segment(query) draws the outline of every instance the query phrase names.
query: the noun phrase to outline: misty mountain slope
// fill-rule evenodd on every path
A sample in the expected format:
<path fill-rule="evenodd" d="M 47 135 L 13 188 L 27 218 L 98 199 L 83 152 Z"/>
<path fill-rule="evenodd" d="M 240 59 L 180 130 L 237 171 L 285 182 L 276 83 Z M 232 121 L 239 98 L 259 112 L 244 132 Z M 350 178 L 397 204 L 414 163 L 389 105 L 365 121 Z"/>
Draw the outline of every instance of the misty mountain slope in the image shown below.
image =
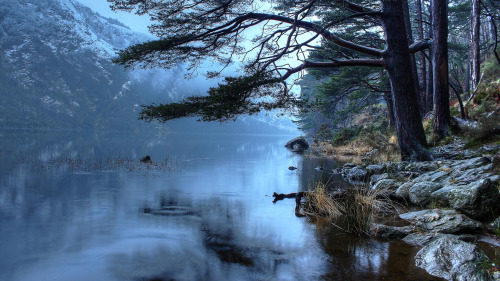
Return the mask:
<path fill-rule="evenodd" d="M 182 66 L 172 70 L 141 70 L 125 72 L 122 67 L 112 63 L 111 59 L 119 49 L 152 39 L 146 35 L 135 32 L 116 20 L 103 17 L 74 0 L 0 0 L 0 127 L 29 127 L 107 129 L 129 129 L 144 126 L 145 122 L 137 120 L 140 104 L 159 103 L 166 103 L 180 100 L 189 95 L 199 95 L 205 92 L 211 84 L 200 78 L 190 81 L 184 80 Z M 272 118 L 247 118 L 237 126 L 228 124 L 228 130 L 241 127 L 255 128 L 262 125 L 276 129 L 276 125 L 289 131 L 293 125 L 283 118 L 277 121 Z M 184 120 L 166 125 L 180 130 L 197 126 L 214 129 L 226 127 L 216 124 L 207 125 L 195 123 L 191 120 Z"/>
<path fill-rule="evenodd" d="M 147 40 L 146 36 L 133 32 L 115 21 L 103 18 L 75 1 L 69 0 L 36 0 L 8 1 L 2 0 L 0 7 L 1 28 L 0 33 L 0 83 L 2 94 L 1 107 L 2 117 L 0 121 L 3 126 L 16 127 L 23 126 L 38 127 L 83 128 L 128 127 L 130 122 L 123 122 L 123 115 L 133 117 L 134 102 L 140 102 L 138 95 L 129 90 L 131 82 L 130 75 L 124 72 L 122 68 L 111 63 L 110 59 L 118 48 Z M 128 94 L 128 100 L 115 98 L 120 92 Z"/>

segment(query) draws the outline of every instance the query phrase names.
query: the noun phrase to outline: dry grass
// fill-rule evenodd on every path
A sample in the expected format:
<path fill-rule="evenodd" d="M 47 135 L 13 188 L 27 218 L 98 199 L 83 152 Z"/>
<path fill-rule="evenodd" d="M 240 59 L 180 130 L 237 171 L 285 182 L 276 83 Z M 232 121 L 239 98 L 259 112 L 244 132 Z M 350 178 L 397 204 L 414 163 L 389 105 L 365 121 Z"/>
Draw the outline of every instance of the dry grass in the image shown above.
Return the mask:
<path fill-rule="evenodd" d="M 345 145 L 338 145 L 334 146 L 329 143 L 322 142 L 318 144 L 313 144 L 313 148 L 317 151 L 319 150 L 319 152 L 327 157 L 331 157 L 336 159 L 341 162 L 348 162 L 360 164 L 363 161 L 360 159 L 374 148 L 357 142 L 350 143 Z"/>
<path fill-rule="evenodd" d="M 375 148 L 364 143 L 358 142 L 353 142 L 348 144 L 344 145 L 333 146 L 332 144 L 322 143 L 319 144 L 318 147 L 322 147 L 322 151 L 326 154 L 334 155 L 357 156 L 362 156 L 374 149 Z"/>
<path fill-rule="evenodd" d="M 367 236 L 371 225 L 377 217 L 396 213 L 400 206 L 384 196 L 385 190 L 373 190 L 368 187 L 357 187 L 349 189 L 339 199 L 333 199 L 323 183 L 317 183 L 314 190 L 308 193 L 306 197 L 306 202 L 303 206 L 303 211 L 307 216 L 315 218 L 321 217 L 326 218 L 334 225 L 346 232 L 352 234 L 359 236 Z"/>
<path fill-rule="evenodd" d="M 316 151 L 320 150 L 323 155 L 334 158 L 342 162 L 349 162 L 358 164 L 365 163 L 377 163 L 393 161 L 400 161 L 400 153 L 398 147 L 396 136 L 391 136 L 388 140 L 386 144 L 376 147 L 360 140 L 351 142 L 351 143 L 344 145 L 340 145 L 334 146 L 331 144 L 324 142 L 318 144 L 314 143 L 313 147 Z M 373 150 L 377 150 L 367 159 L 364 157 Z"/>
<path fill-rule="evenodd" d="M 331 196 L 327 189 L 327 185 L 321 182 L 317 182 L 313 191 L 306 193 L 306 201 L 302 207 L 302 209 L 305 215 L 313 217 L 319 217 L 334 218 L 341 215 L 338 205 Z"/>

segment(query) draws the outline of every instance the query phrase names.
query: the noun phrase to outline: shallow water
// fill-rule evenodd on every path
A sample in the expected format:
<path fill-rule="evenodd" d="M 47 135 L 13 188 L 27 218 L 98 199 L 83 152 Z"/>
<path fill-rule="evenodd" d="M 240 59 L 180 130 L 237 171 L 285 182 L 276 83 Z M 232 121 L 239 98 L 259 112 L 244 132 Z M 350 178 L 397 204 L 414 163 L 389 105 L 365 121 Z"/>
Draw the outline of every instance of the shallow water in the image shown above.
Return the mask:
<path fill-rule="evenodd" d="M 312 222 L 294 215 L 295 200 L 283 200 L 273 204 L 272 192 L 286 193 L 304 190 L 321 176 L 340 186 L 342 180 L 325 172 L 338 166 L 335 162 L 323 159 L 303 158 L 286 150 L 283 146 L 291 136 L 246 135 L 242 136 L 151 133 L 110 133 L 106 134 L 40 131 L 1 131 L 0 137 L 0 280 L 22 281 L 95 280 L 436 280 L 414 266 L 413 256 L 418 249 L 401 244 L 347 236 L 330 226 Z M 146 165 L 137 160 L 149 154 L 155 163 Z M 288 170 L 288 166 L 297 166 L 300 172 Z M 317 166 L 325 167 L 322 172 L 315 170 Z"/>

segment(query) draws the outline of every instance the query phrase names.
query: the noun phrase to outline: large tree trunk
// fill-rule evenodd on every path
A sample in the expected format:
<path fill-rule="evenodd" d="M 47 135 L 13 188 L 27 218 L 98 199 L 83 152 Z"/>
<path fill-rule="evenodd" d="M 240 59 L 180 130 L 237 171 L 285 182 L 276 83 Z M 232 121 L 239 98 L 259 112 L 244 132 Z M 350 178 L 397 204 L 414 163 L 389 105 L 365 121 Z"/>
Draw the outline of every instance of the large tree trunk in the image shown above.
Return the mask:
<path fill-rule="evenodd" d="M 430 156 L 426 149 L 426 141 L 419 110 L 417 102 L 417 96 L 414 85 L 413 76 L 411 70 L 410 54 L 406 40 L 401 40 L 401 34 L 406 34 L 405 25 L 403 16 L 402 0 L 395 1 L 382 1 L 382 10 L 383 14 L 382 21 L 384 26 L 386 39 L 387 47 L 384 57 L 391 84 L 393 98 L 394 112 L 398 139 L 402 160 L 413 160 L 420 161 L 429 160 Z"/>
<path fill-rule="evenodd" d="M 435 136 L 439 139 L 444 138 L 447 134 L 448 127 L 450 119 L 449 100 L 448 69 L 448 48 L 447 44 L 448 28 L 447 10 L 448 4 L 448 0 L 432 0 L 433 22 L 433 38 L 432 51 L 433 67 L 434 111 L 434 120 L 433 129 Z"/>
<path fill-rule="evenodd" d="M 408 45 L 410 45 L 414 42 L 413 37 L 409 11 L 408 0 L 402 0 L 403 13 L 405 24 L 406 33 L 407 37 Z M 421 93 L 420 92 L 420 89 L 418 81 L 419 81 L 418 77 L 416 61 L 414 53 L 411 53 L 410 56 L 411 69 L 413 77 L 414 87 L 417 94 Z M 423 106 L 420 99 L 417 98 L 417 101 L 421 112 L 422 112 Z"/>
<path fill-rule="evenodd" d="M 419 86 L 420 90 L 419 95 L 421 114 L 425 114 L 429 111 L 426 100 L 426 77 L 427 73 L 426 72 L 426 59 L 423 50 L 419 55 Z M 424 37 L 423 21 L 422 12 L 422 5 L 421 0 L 417 0 L 417 17 L 418 39 L 423 41 Z"/>
<path fill-rule="evenodd" d="M 464 81 L 465 88 L 465 92 L 468 94 L 472 93 L 471 92 L 470 84 L 471 86 L 470 79 L 470 65 L 471 67 L 470 58 L 470 53 L 467 60 L 467 63 L 465 75 L 465 83 Z"/>
<path fill-rule="evenodd" d="M 471 23 L 471 32 L 470 55 L 470 63 L 471 61 L 470 70 L 470 81 L 472 90 L 476 89 L 478 83 L 480 78 L 480 0 L 472 0 Z"/>
<path fill-rule="evenodd" d="M 426 114 L 434 110 L 434 106 L 433 95 L 434 92 L 433 87 L 433 65 L 432 61 L 433 60 L 429 61 L 429 65 L 427 73 L 426 95 L 425 97 L 426 101 Z M 429 53 L 430 54 L 432 53 L 432 49 Z"/>
<path fill-rule="evenodd" d="M 386 92 L 384 92 L 384 99 L 387 105 L 388 110 L 389 126 L 391 127 L 395 127 L 396 125 L 396 123 L 394 113 L 393 105 L 392 93 Z"/>
<path fill-rule="evenodd" d="M 427 79 L 426 92 L 426 113 L 428 113 L 434 110 L 433 97 L 434 92 L 433 85 L 433 71 L 432 50 L 432 44 L 429 50 L 429 61 L 429 65 L 427 73 L 428 73 Z M 429 6 L 429 21 L 432 23 L 428 25 L 427 32 L 428 37 L 431 38 L 433 37 L 433 33 L 432 16 L 433 13 L 431 8 Z"/>

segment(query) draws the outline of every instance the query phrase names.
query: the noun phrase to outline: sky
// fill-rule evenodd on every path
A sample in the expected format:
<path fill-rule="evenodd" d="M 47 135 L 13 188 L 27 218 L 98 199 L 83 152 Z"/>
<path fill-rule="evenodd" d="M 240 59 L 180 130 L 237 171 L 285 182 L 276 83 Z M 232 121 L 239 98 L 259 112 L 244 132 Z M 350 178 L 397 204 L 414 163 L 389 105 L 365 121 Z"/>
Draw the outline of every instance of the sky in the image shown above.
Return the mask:
<path fill-rule="evenodd" d="M 150 19 L 146 16 L 139 16 L 132 13 L 124 12 L 115 12 L 110 9 L 110 4 L 105 0 L 77 0 L 87 6 L 96 12 L 103 16 L 116 19 L 123 23 L 132 29 L 132 30 L 147 34 L 150 34 L 147 27 L 151 24 Z"/>

